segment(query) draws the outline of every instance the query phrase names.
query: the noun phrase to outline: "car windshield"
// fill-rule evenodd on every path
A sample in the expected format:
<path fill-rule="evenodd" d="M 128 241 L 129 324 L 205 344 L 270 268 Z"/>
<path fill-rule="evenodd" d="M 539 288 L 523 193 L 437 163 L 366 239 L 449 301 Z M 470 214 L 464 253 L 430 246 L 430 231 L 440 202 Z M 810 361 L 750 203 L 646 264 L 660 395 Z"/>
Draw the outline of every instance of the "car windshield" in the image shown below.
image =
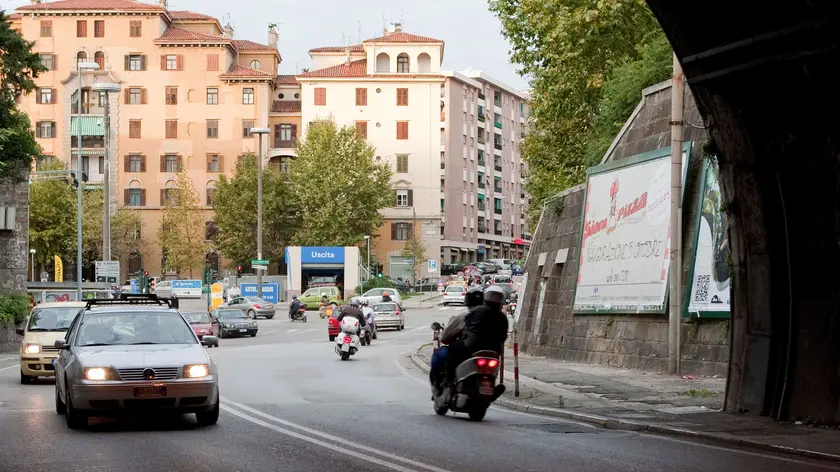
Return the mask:
<path fill-rule="evenodd" d="M 100 313 L 87 313 L 82 322 L 76 344 L 82 346 L 135 345 L 158 344 L 195 344 L 197 341 L 191 329 L 184 321 L 180 314 L 176 312 L 156 312 L 130 311 L 128 312 Z"/>
<path fill-rule="evenodd" d="M 451 285 L 453 286 L 448 286 L 445 291 L 450 293 L 459 292 L 465 292 L 464 287 L 455 285 Z"/>
<path fill-rule="evenodd" d="M 50 308 L 35 309 L 31 316 L 28 325 L 28 331 L 67 331 L 76 314 L 83 308 L 80 307 L 56 307 Z"/>
<path fill-rule="evenodd" d="M 394 303 L 381 303 L 374 305 L 374 307 L 373 308 L 375 312 L 391 312 L 396 311 L 396 304 Z"/>
<path fill-rule="evenodd" d="M 191 324 L 210 324 L 210 319 L 208 313 L 191 313 L 189 314 L 184 314 L 185 319 Z"/>
<path fill-rule="evenodd" d="M 247 297 L 246 300 L 251 303 L 264 304 L 268 303 L 264 300 L 260 298 L 256 297 Z"/>
<path fill-rule="evenodd" d="M 219 310 L 216 315 L 218 319 L 225 320 L 246 319 L 245 315 L 242 311 L 238 310 Z"/>

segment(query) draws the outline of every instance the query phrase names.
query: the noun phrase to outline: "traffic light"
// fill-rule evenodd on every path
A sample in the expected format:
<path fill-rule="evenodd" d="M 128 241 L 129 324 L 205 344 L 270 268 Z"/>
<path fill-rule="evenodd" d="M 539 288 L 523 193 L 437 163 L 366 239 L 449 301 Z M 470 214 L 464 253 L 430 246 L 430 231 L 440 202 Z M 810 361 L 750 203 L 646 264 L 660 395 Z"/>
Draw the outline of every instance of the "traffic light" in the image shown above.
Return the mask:
<path fill-rule="evenodd" d="M 377 277 L 380 278 L 382 278 L 383 274 L 381 273 L 382 272 L 378 273 Z"/>
<path fill-rule="evenodd" d="M 241 277 L 242 275 L 242 266 L 240 265 L 238 265 L 236 271 L 236 275 L 237 277 Z"/>

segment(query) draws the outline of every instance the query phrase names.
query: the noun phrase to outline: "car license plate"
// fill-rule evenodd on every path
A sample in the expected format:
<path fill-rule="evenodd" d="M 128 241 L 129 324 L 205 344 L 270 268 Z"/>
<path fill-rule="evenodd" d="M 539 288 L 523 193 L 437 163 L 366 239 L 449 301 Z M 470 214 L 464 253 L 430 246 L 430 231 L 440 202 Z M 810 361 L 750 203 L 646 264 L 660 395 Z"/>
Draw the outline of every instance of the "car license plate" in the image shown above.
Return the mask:
<path fill-rule="evenodd" d="M 492 396 L 494 392 L 493 383 L 489 379 L 485 379 L 480 382 L 479 387 L 479 394 L 482 395 Z"/>
<path fill-rule="evenodd" d="M 147 397 L 157 397 L 166 396 L 167 392 L 166 386 L 152 386 L 148 387 L 134 387 L 134 396 L 142 398 Z"/>
<path fill-rule="evenodd" d="M 240 329 L 239 332 L 243 332 L 241 333 L 247 332 L 247 329 Z"/>

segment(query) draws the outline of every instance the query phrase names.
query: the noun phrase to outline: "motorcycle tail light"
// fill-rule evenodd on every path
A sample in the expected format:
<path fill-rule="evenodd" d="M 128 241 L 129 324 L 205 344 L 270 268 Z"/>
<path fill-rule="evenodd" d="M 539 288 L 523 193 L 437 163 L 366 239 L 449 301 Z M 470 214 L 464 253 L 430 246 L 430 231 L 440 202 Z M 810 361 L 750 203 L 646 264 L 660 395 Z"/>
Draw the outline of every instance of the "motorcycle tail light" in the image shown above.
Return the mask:
<path fill-rule="evenodd" d="M 343 339 L 343 343 L 348 344 L 351 342 L 351 338 L 348 336 L 347 336 Z"/>
<path fill-rule="evenodd" d="M 486 359 L 478 359 L 476 362 L 477 366 L 482 367 L 483 367 L 488 364 Z"/>
<path fill-rule="evenodd" d="M 491 360 L 487 361 L 487 366 L 491 368 L 495 368 L 498 364 L 498 361 L 496 360 Z"/>

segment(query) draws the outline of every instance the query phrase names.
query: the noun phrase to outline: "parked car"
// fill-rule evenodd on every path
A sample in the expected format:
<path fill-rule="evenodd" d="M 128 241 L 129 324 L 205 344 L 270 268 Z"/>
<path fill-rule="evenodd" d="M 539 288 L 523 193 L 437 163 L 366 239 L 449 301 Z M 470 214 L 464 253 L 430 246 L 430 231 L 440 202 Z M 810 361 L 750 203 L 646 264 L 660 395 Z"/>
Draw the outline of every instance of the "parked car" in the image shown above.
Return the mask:
<path fill-rule="evenodd" d="M 218 337 L 223 338 L 238 336 L 248 336 L 255 337 L 258 332 L 258 325 L 257 321 L 247 318 L 244 312 L 238 309 L 230 308 L 217 308 L 212 315 L 212 330 Z"/>
<path fill-rule="evenodd" d="M 201 344 L 217 341 L 207 334 L 201 342 L 170 300 L 159 299 L 156 295 L 124 295 L 119 299 L 92 299 L 74 318 L 64 338 L 56 341 L 54 347 L 60 351 L 56 363 L 55 402 L 56 412 L 65 416 L 67 426 L 72 429 L 85 428 L 91 416 L 110 416 L 139 411 L 150 412 L 195 413 L 198 424 L 206 426 L 217 423 L 220 411 L 217 367 Z"/>
<path fill-rule="evenodd" d="M 318 309 L 322 298 L 325 294 L 328 297 L 329 301 L 339 303 L 341 302 L 342 296 L 338 287 L 336 286 L 322 286 L 318 287 L 314 287 L 307 290 L 298 298 L 305 305 L 307 310 L 314 310 Z"/>
<path fill-rule="evenodd" d="M 184 314 L 185 319 L 186 319 L 193 331 L 201 341 L 205 335 L 209 335 L 218 337 L 218 331 L 213 330 L 213 326 L 211 315 L 203 312 Z M 208 347 L 218 347 L 218 340 L 213 344 L 208 345 Z M 237 310 L 237 312 L 242 313 Z"/>
<path fill-rule="evenodd" d="M 43 303 L 34 307 L 23 324 L 23 328 L 16 329 L 17 333 L 22 337 L 20 351 L 20 382 L 27 385 L 39 377 L 51 377 L 55 374 L 53 361 L 58 357 L 59 351 L 54 346 L 55 341 L 63 339 L 73 320 L 78 313 L 86 307 L 86 302 L 57 302 L 53 303 Z"/>
<path fill-rule="evenodd" d="M 222 307 L 238 309 L 247 314 L 248 318 L 255 319 L 260 316 L 271 319 L 275 316 L 275 306 L 272 304 L 258 297 L 238 297 L 233 299 L 229 302 L 222 305 Z"/>
<path fill-rule="evenodd" d="M 516 276 L 524 275 L 524 270 L 523 266 L 519 263 L 518 262 L 514 262 L 511 266 L 511 275 Z"/>
<path fill-rule="evenodd" d="M 461 263 L 453 263 L 449 264 L 445 264 L 441 265 L 441 276 L 450 276 L 456 274 L 464 268 L 465 264 Z"/>
<path fill-rule="evenodd" d="M 405 328 L 405 320 L 404 309 L 401 308 L 399 304 L 392 302 L 381 302 L 376 304 L 372 305 L 375 315 L 375 322 L 377 329 L 393 328 L 399 331 Z"/>
<path fill-rule="evenodd" d="M 466 286 L 462 285 L 449 285 L 444 289 L 443 296 L 443 305 L 447 306 L 453 303 L 461 304 L 465 304 L 465 297 L 467 290 Z"/>

